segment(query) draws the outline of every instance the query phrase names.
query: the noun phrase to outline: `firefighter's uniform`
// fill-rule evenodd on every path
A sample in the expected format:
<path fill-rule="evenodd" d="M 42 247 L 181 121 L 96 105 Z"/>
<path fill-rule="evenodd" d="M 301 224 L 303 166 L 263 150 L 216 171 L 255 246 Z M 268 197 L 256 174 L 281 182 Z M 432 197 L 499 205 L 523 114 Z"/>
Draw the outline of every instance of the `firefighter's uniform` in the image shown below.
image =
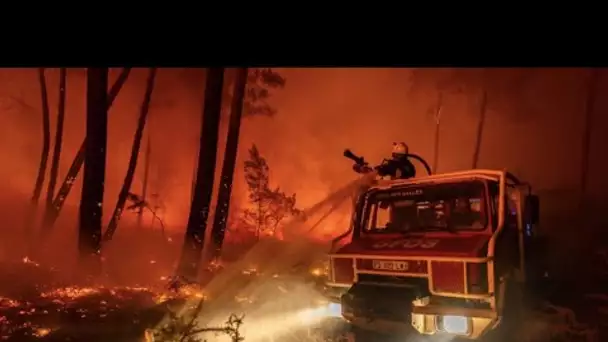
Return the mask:
<path fill-rule="evenodd" d="M 408 160 L 408 146 L 402 142 L 393 144 L 392 159 L 384 159 L 383 163 L 376 167 L 379 176 L 383 178 L 394 179 L 406 179 L 415 177 L 416 173 L 415 166 Z"/>

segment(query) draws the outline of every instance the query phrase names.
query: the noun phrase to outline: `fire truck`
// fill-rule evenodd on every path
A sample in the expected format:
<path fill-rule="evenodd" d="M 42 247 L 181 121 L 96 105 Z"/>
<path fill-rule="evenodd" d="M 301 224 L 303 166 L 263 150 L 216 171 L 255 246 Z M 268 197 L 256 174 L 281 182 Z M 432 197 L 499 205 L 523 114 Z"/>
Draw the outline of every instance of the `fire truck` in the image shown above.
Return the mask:
<path fill-rule="evenodd" d="M 330 254 L 328 286 L 340 290 L 339 302 L 342 316 L 352 327 L 351 339 L 370 341 L 368 334 L 379 333 L 392 335 L 410 334 L 471 340 L 501 340 L 500 335 L 510 341 L 508 334 L 515 329 L 525 299 L 526 285 L 533 283 L 541 276 L 539 256 L 533 254 L 539 211 L 539 197 L 533 194 L 530 186 L 505 170 L 469 170 L 460 172 L 430 175 L 408 179 L 378 180 L 356 197 L 348 240 Z"/>

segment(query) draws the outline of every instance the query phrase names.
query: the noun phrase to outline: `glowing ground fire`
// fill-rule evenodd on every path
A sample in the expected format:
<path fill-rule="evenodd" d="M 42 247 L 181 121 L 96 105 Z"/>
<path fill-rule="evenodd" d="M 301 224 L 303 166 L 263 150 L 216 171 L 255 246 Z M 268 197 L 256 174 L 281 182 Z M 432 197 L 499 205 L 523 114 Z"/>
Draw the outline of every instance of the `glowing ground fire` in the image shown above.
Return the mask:
<path fill-rule="evenodd" d="M 116 319 L 116 315 L 125 310 L 136 313 L 140 310 L 144 311 L 156 307 L 161 303 L 178 298 L 205 298 L 200 289 L 192 287 L 183 287 L 177 292 L 166 291 L 147 287 L 129 286 L 62 286 L 53 288 L 41 283 L 34 286 L 38 291 L 25 298 L 11 298 L 7 293 L 0 297 L 0 340 L 7 340 L 24 337 L 37 338 L 44 338 L 73 328 L 73 319 L 77 320 L 77 329 L 89 329 L 84 327 L 91 323 L 98 324 L 111 323 Z M 35 268 L 44 268 L 27 257 L 20 261 Z"/>

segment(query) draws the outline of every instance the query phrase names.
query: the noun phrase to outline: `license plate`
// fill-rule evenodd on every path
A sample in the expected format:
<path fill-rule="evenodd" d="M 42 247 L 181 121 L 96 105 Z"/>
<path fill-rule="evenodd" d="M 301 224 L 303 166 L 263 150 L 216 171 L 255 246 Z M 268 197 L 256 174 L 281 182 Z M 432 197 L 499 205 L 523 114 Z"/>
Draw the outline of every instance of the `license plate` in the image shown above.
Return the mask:
<path fill-rule="evenodd" d="M 403 261 L 386 261 L 374 260 L 372 266 L 374 270 L 387 271 L 407 271 L 409 266 L 407 262 Z"/>

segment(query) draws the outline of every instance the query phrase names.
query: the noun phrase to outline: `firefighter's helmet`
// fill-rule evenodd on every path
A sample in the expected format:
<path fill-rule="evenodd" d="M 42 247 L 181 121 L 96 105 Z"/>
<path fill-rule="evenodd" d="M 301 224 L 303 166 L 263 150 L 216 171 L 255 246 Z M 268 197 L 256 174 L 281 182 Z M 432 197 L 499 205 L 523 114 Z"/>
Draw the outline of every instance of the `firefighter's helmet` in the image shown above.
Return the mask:
<path fill-rule="evenodd" d="M 397 157 L 398 156 L 403 156 L 409 153 L 409 149 L 407 145 L 405 143 L 401 142 L 397 143 L 393 143 L 393 148 L 392 152 L 393 156 Z"/>

